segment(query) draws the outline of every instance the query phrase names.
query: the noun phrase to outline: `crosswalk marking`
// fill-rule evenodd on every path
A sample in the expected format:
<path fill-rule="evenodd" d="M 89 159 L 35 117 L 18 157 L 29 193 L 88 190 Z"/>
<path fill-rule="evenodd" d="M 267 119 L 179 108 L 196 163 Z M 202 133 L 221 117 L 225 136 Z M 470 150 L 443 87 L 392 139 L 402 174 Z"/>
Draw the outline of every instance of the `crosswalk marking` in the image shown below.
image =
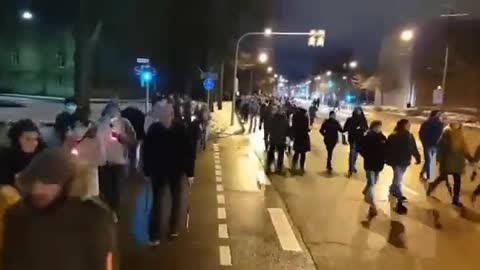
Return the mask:
<path fill-rule="evenodd" d="M 267 208 L 268 211 L 275 230 L 281 246 L 283 250 L 301 252 L 302 250 L 298 241 L 283 210 L 280 208 Z"/>

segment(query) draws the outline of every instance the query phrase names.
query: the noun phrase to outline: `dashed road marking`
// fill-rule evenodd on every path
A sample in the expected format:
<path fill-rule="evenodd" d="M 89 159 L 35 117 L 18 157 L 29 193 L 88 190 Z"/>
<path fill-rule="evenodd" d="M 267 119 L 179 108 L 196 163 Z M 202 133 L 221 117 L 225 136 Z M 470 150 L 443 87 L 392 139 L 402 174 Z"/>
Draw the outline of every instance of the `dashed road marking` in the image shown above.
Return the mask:
<path fill-rule="evenodd" d="M 220 194 L 218 195 L 217 196 L 217 203 L 220 205 L 224 205 L 225 203 L 225 199 L 224 195 Z"/>
<path fill-rule="evenodd" d="M 298 241 L 285 214 L 281 208 L 267 208 L 268 211 L 275 230 L 281 246 L 283 250 L 301 252 L 302 250 Z"/>
<path fill-rule="evenodd" d="M 223 182 L 222 181 L 222 177 L 217 176 L 216 178 L 216 182 L 219 183 Z"/>
<path fill-rule="evenodd" d="M 224 190 L 224 188 L 222 184 L 217 184 L 216 188 L 217 192 L 223 192 Z"/>
<path fill-rule="evenodd" d="M 217 218 L 221 220 L 227 219 L 226 218 L 226 209 L 224 207 L 221 207 L 217 208 Z"/>
<path fill-rule="evenodd" d="M 219 159 L 215 159 L 214 161 L 215 165 L 219 165 L 221 163 Z"/>
<path fill-rule="evenodd" d="M 220 265 L 223 266 L 230 266 L 232 265 L 232 261 L 230 247 L 228 246 L 221 246 L 219 247 L 220 259 Z"/>
<path fill-rule="evenodd" d="M 216 170 L 215 173 L 216 176 L 222 176 L 222 171 L 220 170 Z"/>
<path fill-rule="evenodd" d="M 222 170 L 221 165 L 217 164 L 215 166 L 216 171 L 217 170 Z"/>
<path fill-rule="evenodd" d="M 219 224 L 218 227 L 218 237 L 222 239 L 228 239 L 229 237 L 228 231 L 228 227 L 227 224 Z"/>

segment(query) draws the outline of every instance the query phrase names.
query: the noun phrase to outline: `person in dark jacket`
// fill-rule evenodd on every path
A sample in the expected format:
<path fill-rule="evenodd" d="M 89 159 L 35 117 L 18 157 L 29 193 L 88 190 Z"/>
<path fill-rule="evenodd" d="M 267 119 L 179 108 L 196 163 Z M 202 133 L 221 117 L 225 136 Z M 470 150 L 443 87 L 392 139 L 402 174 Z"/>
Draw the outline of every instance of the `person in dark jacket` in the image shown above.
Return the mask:
<path fill-rule="evenodd" d="M 330 174 L 332 171 L 332 162 L 333 152 L 335 147 L 338 142 L 339 137 L 339 133 L 344 132 L 340 124 L 336 119 L 336 115 L 334 111 L 329 112 L 329 118 L 324 121 L 320 129 L 320 133 L 324 136 L 324 141 L 327 151 L 327 170 Z"/>
<path fill-rule="evenodd" d="M 474 167 L 474 169 L 471 176 L 471 180 L 474 181 L 478 174 L 478 164 L 480 161 L 480 145 L 477 147 L 472 160 L 472 164 Z M 472 194 L 471 199 L 472 204 L 474 205 L 478 197 L 479 195 L 480 197 L 480 185 L 478 185 Z"/>
<path fill-rule="evenodd" d="M 159 121 L 152 124 L 148 131 L 144 141 L 144 150 L 143 154 L 144 168 L 144 173 L 147 178 L 151 179 L 153 194 L 153 207 L 151 211 L 151 215 L 149 227 L 150 239 L 150 244 L 156 246 L 160 244 L 160 240 L 164 238 L 161 231 L 161 219 L 164 215 L 163 211 L 165 208 L 162 204 L 167 188 L 170 192 L 172 201 L 171 205 L 170 226 L 169 237 L 176 237 L 180 234 L 183 209 L 186 208 L 181 197 L 187 192 L 188 186 L 188 180 L 193 181 L 193 165 L 194 159 L 190 150 L 188 137 L 184 126 L 178 121 L 174 121 L 174 111 L 172 105 L 164 101 L 160 101 L 159 108 Z"/>
<path fill-rule="evenodd" d="M 45 147 L 41 138 L 39 130 L 35 123 L 29 119 L 24 119 L 13 123 L 8 132 L 8 136 L 10 141 L 10 147 L 4 150 L 2 154 L 2 159 L 1 163 L 3 164 L 2 169 L 0 172 L 0 184 L 5 185 L 10 185 L 14 186 L 15 179 L 20 172 L 28 165 L 35 155 L 42 151 Z"/>
<path fill-rule="evenodd" d="M 407 210 L 403 203 L 408 199 L 403 195 L 402 190 L 403 178 L 405 173 L 411 162 L 412 156 L 416 159 L 416 164 L 420 164 L 421 158 L 417 148 L 415 140 L 413 136 L 410 132 L 410 122 L 406 119 L 401 119 L 397 124 L 393 133 L 388 137 L 387 144 L 387 164 L 393 168 L 393 177 L 392 184 L 390 187 L 390 194 L 397 199 L 397 204 L 396 211 L 401 214 L 406 214 Z"/>
<path fill-rule="evenodd" d="M 64 104 L 64 111 L 57 115 L 55 121 L 54 126 L 54 130 L 61 143 L 63 142 L 66 134 L 69 129 L 73 128 L 75 124 L 78 120 L 77 110 L 78 106 L 75 97 L 70 97 L 65 99 Z"/>
<path fill-rule="evenodd" d="M 306 110 L 302 108 L 299 108 L 292 118 L 292 135 L 294 142 L 293 146 L 294 150 L 292 171 L 296 172 L 299 171 L 303 175 L 305 171 L 306 153 L 311 150 L 310 135 L 309 137 L 310 128 L 309 119 Z M 300 159 L 300 165 L 298 163 Z"/>
<path fill-rule="evenodd" d="M 349 170 L 347 176 L 350 177 L 353 173 L 357 173 L 356 162 L 358 157 L 358 153 L 357 149 L 359 142 L 364 135 L 368 128 L 368 123 L 361 107 L 355 107 L 352 113 L 352 116 L 347 119 L 344 126 L 344 132 L 348 132 L 348 142 L 350 146 L 349 159 Z"/>
<path fill-rule="evenodd" d="M 118 269 L 116 230 L 113 215 L 108 208 L 100 202 L 71 197 L 69 194 L 76 177 L 77 168 L 72 155 L 62 148 L 52 148 L 44 151 L 36 156 L 24 171 L 19 175 L 17 182 L 22 198 L 19 202 L 8 209 L 5 218 L 4 245 L 3 254 L 1 254 L 3 270 L 63 270 L 90 269 L 95 270 Z"/>
<path fill-rule="evenodd" d="M 473 161 L 473 158 L 468 151 L 463 132 L 461 123 L 456 122 L 451 124 L 449 128 L 445 129 L 438 143 L 438 160 L 440 172 L 440 176 L 432 183 L 429 184 L 427 191 L 427 196 L 429 196 L 442 181 L 448 183 L 448 175 L 452 175 L 454 180 L 454 184 L 452 198 L 452 204 L 457 207 L 461 207 L 464 205 L 460 202 L 461 180 L 461 176 L 465 170 L 465 160 Z M 450 185 L 448 184 L 447 187 L 450 192 Z"/>
<path fill-rule="evenodd" d="M 271 173 L 271 166 L 274 161 L 276 152 L 278 156 L 276 168 L 276 172 L 281 174 L 283 171 L 283 164 L 284 156 L 286 145 L 286 140 L 289 130 L 289 124 L 284 112 L 277 107 L 274 107 L 271 121 L 269 125 L 269 149 L 267 155 L 266 173 Z"/>
<path fill-rule="evenodd" d="M 374 196 L 374 189 L 379 179 L 380 172 L 383 170 L 385 164 L 387 139 L 382 132 L 382 121 L 372 121 L 368 132 L 361 142 L 359 150 L 364 159 L 364 167 L 367 179 L 367 183 L 363 193 L 365 196 L 365 201 L 371 206 L 370 211 L 370 215 L 374 216 L 377 214 Z"/>
<path fill-rule="evenodd" d="M 315 101 L 314 101 L 309 108 L 308 114 L 309 113 L 310 126 L 312 126 L 315 120 L 317 111 L 318 111 L 318 106 L 315 105 Z"/>
<path fill-rule="evenodd" d="M 265 151 L 268 152 L 269 146 L 269 135 L 272 117 L 273 117 L 273 100 L 272 102 L 271 100 L 265 109 L 263 128 L 264 126 L 264 135 Z"/>
<path fill-rule="evenodd" d="M 261 101 L 260 106 L 260 113 L 259 126 L 259 130 L 262 130 L 263 126 L 264 126 L 265 118 L 266 117 L 268 104 L 265 101 Z"/>
<path fill-rule="evenodd" d="M 441 120 L 441 112 L 437 110 L 433 110 L 430 115 L 430 116 L 421 126 L 419 132 L 419 137 L 421 142 L 423 146 L 424 156 L 424 165 L 421 172 L 421 177 L 423 180 L 430 179 L 430 170 L 432 159 L 436 156 L 437 150 L 437 145 L 440 138 L 442 134 L 444 128 L 444 124 Z"/>

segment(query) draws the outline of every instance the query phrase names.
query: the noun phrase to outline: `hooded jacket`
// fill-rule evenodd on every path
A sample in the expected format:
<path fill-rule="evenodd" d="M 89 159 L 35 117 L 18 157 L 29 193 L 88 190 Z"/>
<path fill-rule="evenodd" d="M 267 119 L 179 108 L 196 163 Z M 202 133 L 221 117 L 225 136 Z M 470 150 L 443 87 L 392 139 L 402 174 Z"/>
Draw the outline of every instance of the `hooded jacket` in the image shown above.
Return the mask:
<path fill-rule="evenodd" d="M 421 141 L 425 148 L 436 146 L 442 134 L 444 128 L 444 124 L 442 123 L 438 117 L 432 117 L 428 119 L 421 125 L 419 132 L 419 136 L 420 140 Z"/>
<path fill-rule="evenodd" d="M 344 125 L 344 132 L 348 132 L 348 141 L 350 144 L 354 144 L 359 142 L 368 128 L 368 124 L 363 112 L 362 110 L 360 115 L 355 114 L 355 112 L 352 113 L 352 116 L 347 119 Z"/>

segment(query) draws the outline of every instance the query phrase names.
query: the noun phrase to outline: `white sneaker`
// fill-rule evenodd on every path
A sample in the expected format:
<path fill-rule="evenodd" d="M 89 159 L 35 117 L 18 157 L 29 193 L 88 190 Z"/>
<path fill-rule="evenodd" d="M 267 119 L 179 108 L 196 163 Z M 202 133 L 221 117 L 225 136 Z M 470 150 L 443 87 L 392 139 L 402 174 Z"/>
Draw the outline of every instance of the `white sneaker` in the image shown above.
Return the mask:
<path fill-rule="evenodd" d="M 156 240 L 152 241 L 148 241 L 147 244 L 152 247 L 155 247 L 160 245 L 160 241 L 159 240 Z"/>

